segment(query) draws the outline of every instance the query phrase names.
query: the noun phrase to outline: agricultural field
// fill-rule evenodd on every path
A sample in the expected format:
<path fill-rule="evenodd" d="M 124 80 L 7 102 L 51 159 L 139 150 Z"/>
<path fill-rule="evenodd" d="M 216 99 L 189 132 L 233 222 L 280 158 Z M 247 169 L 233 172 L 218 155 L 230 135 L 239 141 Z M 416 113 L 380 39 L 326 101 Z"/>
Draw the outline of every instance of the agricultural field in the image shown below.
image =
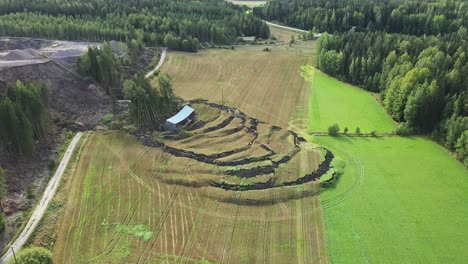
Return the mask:
<path fill-rule="evenodd" d="M 324 163 L 322 150 L 316 145 L 302 141 L 289 132 L 245 116 L 241 111 L 219 105 L 193 102 L 192 106 L 200 113 L 199 121 L 178 135 L 155 133 L 151 137 L 139 136 L 146 146 L 142 145 L 134 136 L 121 132 L 91 133 L 84 145 L 82 152 L 70 179 L 64 185 L 61 190 L 67 192 L 68 197 L 61 210 L 59 221 L 44 221 L 40 226 L 32 243 L 52 248 L 54 260 L 58 263 L 118 263 L 280 263 L 291 262 L 310 263 L 328 263 L 328 253 L 325 239 L 323 218 L 318 197 L 319 187 L 316 180 L 279 187 L 302 177 L 316 170 Z M 229 190 L 229 184 L 244 187 L 239 191 Z M 165 148 L 148 146 L 149 142 L 164 144 Z M 257 171 L 269 168 L 274 170 L 270 173 Z M 180 156 L 182 152 L 195 154 L 187 156 Z M 260 188 L 267 182 L 266 188 Z"/>
<path fill-rule="evenodd" d="M 369 133 L 374 130 L 378 133 L 393 132 L 396 127 L 392 120 L 377 100 L 371 93 L 359 88 L 339 81 L 315 69 L 311 66 L 302 68 L 303 74 L 309 76 L 307 77 L 312 83 L 312 90 L 310 95 L 309 120 L 308 130 L 315 132 L 320 131 L 324 133 L 331 124 L 338 123 L 341 129 L 348 127 L 349 132 L 354 132 L 357 126 L 364 133 Z"/>
<path fill-rule="evenodd" d="M 168 60 L 160 71 L 173 77 L 174 93 L 186 100 L 201 98 L 238 108 L 250 116 L 277 126 L 288 127 L 290 119 L 294 114 L 303 116 L 307 115 L 310 89 L 310 83 L 300 76 L 300 66 L 313 63 L 312 56 L 294 52 L 277 51 L 267 52 L 262 52 L 263 46 L 253 46 L 245 48 L 238 48 L 234 50 L 207 50 L 192 54 L 177 52 L 169 52 Z"/>
<path fill-rule="evenodd" d="M 334 188 L 323 188 L 320 197 L 324 213 L 329 254 L 332 263 L 465 263 L 468 258 L 468 253 L 465 249 L 468 235 L 468 208 L 465 203 L 468 192 L 467 171 L 461 163 L 449 155 L 445 149 L 431 141 L 417 137 L 408 138 L 396 137 L 360 138 L 359 137 L 315 137 L 314 142 L 330 149 L 335 155 L 345 160 L 346 164 L 343 175 L 339 177 Z"/>
<path fill-rule="evenodd" d="M 277 41 L 285 43 L 289 43 L 291 39 L 292 35 L 297 41 L 299 39 L 300 33 L 286 29 L 274 26 L 269 26 L 270 30 L 271 36 L 277 39 Z"/>

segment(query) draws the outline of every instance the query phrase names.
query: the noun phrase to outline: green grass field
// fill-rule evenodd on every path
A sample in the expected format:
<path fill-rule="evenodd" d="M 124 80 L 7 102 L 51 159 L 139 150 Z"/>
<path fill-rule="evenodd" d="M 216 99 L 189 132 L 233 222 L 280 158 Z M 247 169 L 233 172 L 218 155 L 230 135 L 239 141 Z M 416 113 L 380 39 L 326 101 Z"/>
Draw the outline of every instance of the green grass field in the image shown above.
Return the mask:
<path fill-rule="evenodd" d="M 347 126 L 350 132 L 354 132 L 356 127 L 360 127 L 362 133 L 369 133 L 375 129 L 378 133 L 395 131 L 395 127 L 394 123 L 374 97 L 367 91 L 339 81 L 317 70 L 312 81 L 312 90 L 310 100 L 310 110 L 309 131 L 326 131 L 329 126 L 337 122 L 342 130 Z"/>
<path fill-rule="evenodd" d="M 325 219 L 328 245 L 332 263 L 466 263 L 468 253 L 466 249 L 468 234 L 468 190 L 467 171 L 462 164 L 453 158 L 440 146 L 431 141 L 421 138 L 406 138 L 396 137 L 374 138 L 326 137 L 315 137 L 314 141 L 330 149 L 337 156 L 343 158 L 346 162 L 345 173 L 339 178 L 335 188 L 324 188 L 321 196 Z M 318 79 L 323 78 L 323 74 L 317 74 Z"/>

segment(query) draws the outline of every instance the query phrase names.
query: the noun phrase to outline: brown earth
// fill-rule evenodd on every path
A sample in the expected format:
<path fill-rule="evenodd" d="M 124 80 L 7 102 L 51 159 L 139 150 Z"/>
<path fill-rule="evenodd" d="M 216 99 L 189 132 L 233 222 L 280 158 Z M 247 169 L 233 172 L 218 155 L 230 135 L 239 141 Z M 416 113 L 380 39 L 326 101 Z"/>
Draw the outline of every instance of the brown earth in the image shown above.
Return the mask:
<path fill-rule="evenodd" d="M 134 137 L 121 132 L 91 134 L 85 145 L 77 165 L 60 192 L 67 191 L 68 201 L 63 200 L 39 226 L 32 244 L 45 246 L 53 249 L 54 260 L 58 263 L 167 263 L 204 263 L 208 262 L 225 263 L 328 263 L 327 249 L 323 228 L 323 220 L 317 195 L 287 200 L 280 199 L 294 192 L 306 192 L 315 186 L 304 185 L 257 191 L 235 192 L 209 187 L 189 187 L 176 184 L 168 184 L 158 178 L 169 169 L 175 167 L 181 170 L 177 177 L 198 177 L 199 162 L 173 157 L 158 148 L 147 148 L 138 143 Z M 264 199 L 272 202 L 254 206 L 221 202 L 227 195 L 233 195 L 233 200 Z M 138 236 L 144 233 L 148 234 L 147 239 Z"/>
<path fill-rule="evenodd" d="M 238 108 L 250 116 L 281 127 L 288 127 L 290 119 L 296 112 L 298 106 L 305 113 L 307 113 L 310 88 L 310 84 L 300 76 L 300 66 L 312 63 L 312 57 L 298 52 L 289 52 L 278 50 L 270 52 L 261 52 L 262 47 L 254 46 L 233 50 L 205 50 L 195 54 L 179 52 L 169 52 L 167 61 L 160 70 L 173 78 L 173 85 L 176 94 L 186 100 L 201 98 Z"/>

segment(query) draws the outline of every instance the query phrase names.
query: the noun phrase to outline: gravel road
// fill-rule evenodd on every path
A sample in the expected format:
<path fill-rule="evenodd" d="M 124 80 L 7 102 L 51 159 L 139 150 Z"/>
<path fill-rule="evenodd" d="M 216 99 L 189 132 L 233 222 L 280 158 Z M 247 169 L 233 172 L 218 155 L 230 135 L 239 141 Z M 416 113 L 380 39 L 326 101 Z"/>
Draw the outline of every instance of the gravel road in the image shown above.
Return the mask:
<path fill-rule="evenodd" d="M 45 190 L 43 196 L 39 202 L 31 215 L 29 220 L 27 224 L 17 239 L 12 243 L 10 247 L 12 247 L 15 252 L 18 252 L 27 241 L 44 214 L 50 201 L 55 194 L 63 174 L 66 169 L 73 152 L 79 140 L 82 136 L 82 132 L 78 132 L 73 139 L 67 149 L 54 175 L 50 180 L 48 185 Z M 5 263 L 13 254 L 10 248 L 9 248 L 6 254 L 1 257 L 0 262 Z"/>
<path fill-rule="evenodd" d="M 270 22 L 264 20 L 264 23 L 265 21 L 267 25 L 276 27 L 288 30 L 295 31 L 301 33 L 308 33 L 308 31 L 296 28 L 285 26 L 277 24 Z"/>
<path fill-rule="evenodd" d="M 154 74 L 154 72 L 156 72 L 162 65 L 164 61 L 166 56 L 167 48 L 161 48 L 162 52 L 159 62 L 154 69 L 149 72 L 145 75 L 145 78 L 148 78 Z"/>

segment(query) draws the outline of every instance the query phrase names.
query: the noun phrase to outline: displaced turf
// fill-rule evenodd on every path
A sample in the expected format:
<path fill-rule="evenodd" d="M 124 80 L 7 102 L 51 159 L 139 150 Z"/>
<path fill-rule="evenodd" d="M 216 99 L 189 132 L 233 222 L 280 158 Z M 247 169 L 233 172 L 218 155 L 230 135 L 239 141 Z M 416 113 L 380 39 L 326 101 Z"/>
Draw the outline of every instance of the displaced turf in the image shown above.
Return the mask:
<path fill-rule="evenodd" d="M 319 71 L 314 70 L 309 65 L 309 68 L 303 68 L 302 71 L 315 71 L 312 81 L 312 91 L 310 96 L 309 121 L 309 131 L 318 131 L 325 132 L 331 124 L 338 123 L 342 131 L 347 126 L 350 132 L 354 132 L 357 126 L 360 128 L 362 133 L 369 133 L 374 130 L 378 133 L 391 132 L 395 130 L 395 125 L 376 99 L 367 91 L 339 81 Z"/>
<path fill-rule="evenodd" d="M 325 216 L 328 245 L 332 263 L 465 263 L 468 258 L 466 247 L 468 232 L 468 208 L 466 203 L 468 196 L 467 170 L 463 165 L 453 158 L 440 146 L 426 139 L 393 137 L 381 138 L 316 137 L 315 142 L 328 148 L 346 161 L 345 173 L 339 178 L 335 188 L 324 189 L 321 198 Z"/>

